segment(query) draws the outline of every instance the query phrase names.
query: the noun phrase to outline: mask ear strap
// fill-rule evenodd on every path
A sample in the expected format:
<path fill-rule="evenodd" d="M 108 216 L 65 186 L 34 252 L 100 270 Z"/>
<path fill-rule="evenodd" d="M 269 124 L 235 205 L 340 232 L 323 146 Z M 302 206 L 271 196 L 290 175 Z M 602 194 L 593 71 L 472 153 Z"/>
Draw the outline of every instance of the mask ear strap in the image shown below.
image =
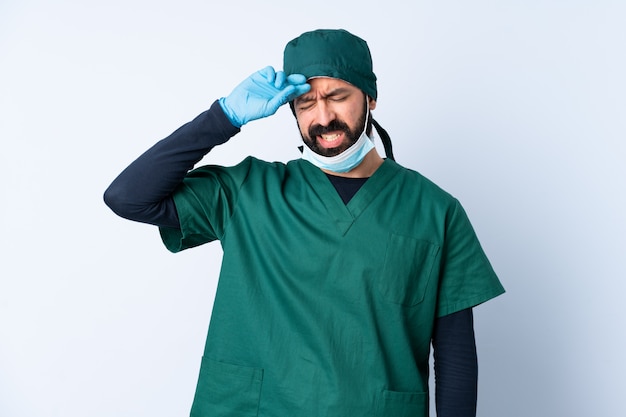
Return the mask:
<path fill-rule="evenodd" d="M 376 120 L 372 118 L 372 123 L 376 129 L 380 137 L 383 144 L 386 156 L 392 160 L 396 161 L 395 160 L 393 153 L 391 140 L 389 134 L 380 125 Z"/>

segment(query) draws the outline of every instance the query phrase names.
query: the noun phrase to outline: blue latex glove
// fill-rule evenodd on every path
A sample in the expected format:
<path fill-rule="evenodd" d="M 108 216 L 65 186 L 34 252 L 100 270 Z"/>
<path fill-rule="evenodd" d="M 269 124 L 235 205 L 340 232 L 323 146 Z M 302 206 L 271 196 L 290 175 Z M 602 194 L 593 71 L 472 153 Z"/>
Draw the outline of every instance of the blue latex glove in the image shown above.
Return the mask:
<path fill-rule="evenodd" d="M 276 72 L 273 67 L 269 66 L 253 74 L 236 87 L 229 96 L 218 99 L 220 104 L 226 115 L 234 126 L 240 127 L 250 121 L 266 117 L 274 114 L 280 106 L 309 91 L 311 87 L 306 82 L 305 76 L 300 74 L 292 74 L 288 76 L 282 71 Z"/>

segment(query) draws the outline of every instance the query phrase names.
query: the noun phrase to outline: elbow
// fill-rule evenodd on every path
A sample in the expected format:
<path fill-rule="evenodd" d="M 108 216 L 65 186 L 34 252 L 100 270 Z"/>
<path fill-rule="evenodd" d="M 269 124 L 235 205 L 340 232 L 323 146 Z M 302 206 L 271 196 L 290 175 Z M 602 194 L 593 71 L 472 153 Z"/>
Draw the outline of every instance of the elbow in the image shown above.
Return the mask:
<path fill-rule="evenodd" d="M 119 194 L 112 184 L 105 191 L 103 195 L 103 199 L 105 204 L 113 211 L 116 212 L 116 208 L 118 203 L 118 196 Z"/>
<path fill-rule="evenodd" d="M 122 217 L 127 217 L 123 214 L 125 214 L 125 209 L 127 205 L 124 191 L 113 182 L 105 191 L 103 195 L 103 199 L 105 204 L 116 214 Z"/>

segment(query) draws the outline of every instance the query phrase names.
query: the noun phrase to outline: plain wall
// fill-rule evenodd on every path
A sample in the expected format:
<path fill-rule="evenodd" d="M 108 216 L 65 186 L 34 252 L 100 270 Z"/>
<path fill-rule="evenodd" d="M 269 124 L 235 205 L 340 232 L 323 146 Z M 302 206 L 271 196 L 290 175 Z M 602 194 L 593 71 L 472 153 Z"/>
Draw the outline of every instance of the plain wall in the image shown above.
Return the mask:
<path fill-rule="evenodd" d="M 379 81 L 379 100 L 374 116 L 392 136 L 397 161 L 429 177 L 461 201 L 508 293 L 475 309 L 476 331 L 480 365 L 479 415 L 487 417 L 626 416 L 623 376 L 626 372 L 623 301 L 626 251 L 625 189 L 626 171 L 626 54 L 625 4 L 620 1 L 325 1 L 304 3 L 283 1 L 72 1 L 4 0 L 0 5 L 0 232 L 0 417 L 182 416 L 190 410 L 222 254 L 218 242 L 172 256 L 161 244 L 156 228 L 117 218 L 102 202 L 102 193 L 115 176 L 140 153 L 228 93 L 249 74 L 269 64 L 281 69 L 284 44 L 306 30 L 343 27 L 368 40 Z M 275 116 L 246 125 L 239 135 L 213 152 L 202 161 L 230 165 L 251 154 L 263 159 L 284 161 L 298 157 L 299 136 L 289 108 L 282 108 Z"/>

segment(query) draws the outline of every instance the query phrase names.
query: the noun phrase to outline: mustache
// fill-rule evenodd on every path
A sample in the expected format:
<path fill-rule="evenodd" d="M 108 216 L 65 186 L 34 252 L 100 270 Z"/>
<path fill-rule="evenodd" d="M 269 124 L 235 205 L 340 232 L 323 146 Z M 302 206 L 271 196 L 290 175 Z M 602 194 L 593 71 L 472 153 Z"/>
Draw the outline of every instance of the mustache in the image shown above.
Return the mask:
<path fill-rule="evenodd" d="M 350 130 L 347 124 L 339 120 L 334 120 L 330 121 L 327 126 L 323 126 L 319 124 L 313 125 L 310 127 L 308 132 L 311 139 L 326 133 L 334 131 L 342 131 L 345 133 L 350 133 Z"/>

